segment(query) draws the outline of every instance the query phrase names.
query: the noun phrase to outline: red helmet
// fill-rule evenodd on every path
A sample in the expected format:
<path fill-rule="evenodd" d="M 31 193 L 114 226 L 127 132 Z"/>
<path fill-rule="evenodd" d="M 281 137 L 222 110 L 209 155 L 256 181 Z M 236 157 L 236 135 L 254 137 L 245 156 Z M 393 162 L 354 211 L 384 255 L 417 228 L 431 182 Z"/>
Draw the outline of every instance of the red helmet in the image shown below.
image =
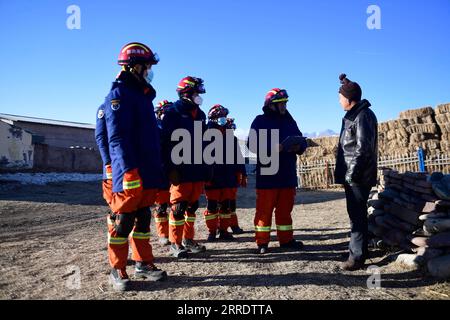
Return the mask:
<path fill-rule="evenodd" d="M 283 102 L 287 102 L 288 100 L 288 95 L 285 89 L 274 88 L 267 93 L 265 99 L 265 105 L 269 105 L 274 103 Z"/>
<path fill-rule="evenodd" d="M 164 114 L 165 111 L 172 105 L 173 105 L 173 102 L 169 102 L 168 100 L 163 100 L 158 103 L 154 110 L 155 113 L 159 113 Z"/>
<path fill-rule="evenodd" d="M 216 104 L 209 110 L 208 115 L 208 119 L 216 119 L 220 118 L 225 117 L 228 115 L 229 111 L 228 109 L 219 104 Z"/>
<path fill-rule="evenodd" d="M 206 91 L 203 84 L 205 82 L 200 78 L 198 78 L 189 76 L 184 78 L 179 82 L 176 92 L 177 91 L 179 95 L 180 96 L 186 94 L 190 94 L 197 93 L 201 94 L 206 93 Z"/>
<path fill-rule="evenodd" d="M 135 42 L 125 45 L 121 50 L 118 60 L 118 64 L 123 66 L 123 65 L 146 64 L 150 64 L 155 65 L 159 62 L 159 58 L 157 54 L 152 52 L 152 50 L 147 46 L 141 43 Z"/>

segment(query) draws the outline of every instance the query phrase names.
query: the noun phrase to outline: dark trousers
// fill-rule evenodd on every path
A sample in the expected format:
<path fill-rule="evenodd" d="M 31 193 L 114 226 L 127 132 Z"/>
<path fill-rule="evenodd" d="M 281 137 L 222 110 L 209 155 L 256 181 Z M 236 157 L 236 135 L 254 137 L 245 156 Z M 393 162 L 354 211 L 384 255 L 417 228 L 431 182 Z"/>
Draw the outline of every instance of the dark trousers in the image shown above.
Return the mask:
<path fill-rule="evenodd" d="M 367 207 L 367 203 L 371 188 L 370 186 L 344 184 L 345 189 L 347 209 L 351 224 L 351 237 L 349 247 L 350 258 L 354 259 L 356 261 L 364 262 L 368 254 L 368 230 Z"/>

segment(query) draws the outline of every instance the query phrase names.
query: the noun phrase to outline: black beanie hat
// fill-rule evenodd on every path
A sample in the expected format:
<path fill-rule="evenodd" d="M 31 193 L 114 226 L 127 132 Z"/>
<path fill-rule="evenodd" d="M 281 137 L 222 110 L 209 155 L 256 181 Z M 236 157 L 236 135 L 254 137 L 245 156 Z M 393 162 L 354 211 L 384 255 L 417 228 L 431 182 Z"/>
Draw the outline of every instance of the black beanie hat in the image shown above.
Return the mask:
<path fill-rule="evenodd" d="M 339 90 L 339 92 L 351 102 L 353 101 L 358 102 L 360 101 L 362 96 L 362 92 L 361 88 L 358 83 L 350 81 L 347 77 L 346 74 L 341 74 L 339 77 L 340 81 L 342 85 Z"/>

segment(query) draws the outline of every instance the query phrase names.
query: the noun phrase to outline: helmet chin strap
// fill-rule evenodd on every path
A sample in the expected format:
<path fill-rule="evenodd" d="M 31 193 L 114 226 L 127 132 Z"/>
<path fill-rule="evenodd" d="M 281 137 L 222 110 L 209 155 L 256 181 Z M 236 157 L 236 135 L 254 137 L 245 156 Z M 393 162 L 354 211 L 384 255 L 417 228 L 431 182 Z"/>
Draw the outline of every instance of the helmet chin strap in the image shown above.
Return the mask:
<path fill-rule="evenodd" d="M 140 81 L 146 82 L 144 77 L 144 73 L 146 69 L 145 70 L 145 65 L 139 64 L 142 67 L 140 72 L 137 71 L 135 67 L 138 65 L 136 64 L 135 66 L 131 67 L 132 66 L 127 66 L 128 70 L 137 77 L 138 77 Z"/>

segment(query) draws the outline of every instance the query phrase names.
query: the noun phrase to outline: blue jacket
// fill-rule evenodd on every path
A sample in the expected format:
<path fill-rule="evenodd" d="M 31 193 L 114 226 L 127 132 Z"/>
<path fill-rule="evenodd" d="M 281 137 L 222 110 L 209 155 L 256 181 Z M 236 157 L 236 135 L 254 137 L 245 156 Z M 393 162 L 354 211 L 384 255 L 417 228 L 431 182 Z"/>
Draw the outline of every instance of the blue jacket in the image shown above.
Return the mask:
<path fill-rule="evenodd" d="M 298 187 L 297 168 L 297 154 L 292 152 L 283 151 L 279 153 L 279 167 L 277 173 L 273 175 L 261 175 L 261 168 L 271 166 L 261 164 L 259 156 L 257 161 L 256 180 L 256 189 L 288 188 Z M 283 116 L 273 111 L 266 107 L 263 108 L 264 114 L 256 116 L 250 128 L 256 130 L 259 144 L 260 135 L 258 131 L 260 129 L 268 129 L 267 132 L 268 137 L 267 142 L 267 150 L 270 150 L 270 133 L 272 129 L 279 129 L 279 143 L 280 143 L 289 136 L 302 136 L 296 122 L 288 112 Z M 298 154 L 302 154 L 306 149 L 306 139 L 305 139 Z M 249 150 L 257 154 L 259 150 L 254 150 L 251 145 L 248 146 L 253 149 Z M 270 157 L 270 151 L 268 153 Z"/>
<path fill-rule="evenodd" d="M 143 183 L 143 189 L 160 188 L 162 181 L 160 143 L 160 138 L 153 107 L 153 103 L 156 93 L 152 86 L 141 84 L 132 74 L 123 71 L 113 84 L 110 92 L 105 100 L 104 109 L 107 134 L 113 174 L 113 192 L 123 192 L 123 177 L 126 172 L 137 168 Z"/>
<path fill-rule="evenodd" d="M 109 152 L 109 146 L 105 118 L 104 114 L 105 110 L 105 106 L 103 103 L 97 110 L 97 117 L 96 122 L 95 137 L 103 163 L 103 179 L 107 179 L 106 174 L 105 166 L 111 163 L 111 158 Z"/>
<path fill-rule="evenodd" d="M 162 176 L 162 182 L 160 188 L 160 190 L 169 190 L 170 188 L 170 182 L 168 178 L 167 173 L 165 172 L 163 164 L 162 164 L 161 168 Z M 161 132 L 162 134 L 162 120 L 158 118 L 156 118 L 158 128 L 160 133 L 160 137 L 162 137 Z M 160 142 L 162 145 L 162 138 Z M 161 150 L 162 152 L 162 147 Z"/>
<path fill-rule="evenodd" d="M 211 171 L 209 167 L 204 163 L 202 154 L 198 154 L 197 157 L 201 157 L 200 163 L 196 164 L 194 162 L 195 145 L 194 138 L 201 139 L 200 147 L 203 154 L 205 144 L 202 138 L 206 128 L 205 122 L 206 118 L 205 114 L 199 107 L 188 100 L 181 98 L 165 111 L 162 123 L 162 129 L 161 133 L 164 170 L 166 174 L 176 169 L 180 183 L 189 182 L 198 182 L 210 180 Z M 172 133 L 178 129 L 185 129 L 190 133 L 191 141 L 190 146 L 191 152 L 190 163 L 175 164 L 171 156 L 173 148 L 181 142 L 175 141 L 171 141 Z M 200 126 L 200 130 L 201 137 L 194 137 L 194 126 L 195 122 Z"/>
<path fill-rule="evenodd" d="M 209 185 L 205 185 L 205 189 L 209 190 L 213 189 L 234 188 L 238 188 L 237 173 L 239 173 L 245 176 L 247 175 L 244 163 L 238 164 L 238 159 L 240 158 L 243 160 L 242 154 L 239 145 L 238 140 L 233 134 L 233 145 L 234 150 L 227 150 L 227 136 L 220 126 L 213 122 L 209 121 L 208 124 L 208 129 L 217 129 L 222 131 L 224 139 L 223 144 L 223 156 L 224 154 L 223 164 L 213 164 L 212 174 L 212 178 Z M 234 152 L 235 155 L 233 164 L 226 164 L 226 154 L 229 152 Z M 241 157 L 237 157 L 239 156 L 235 152 L 239 152 Z"/>

